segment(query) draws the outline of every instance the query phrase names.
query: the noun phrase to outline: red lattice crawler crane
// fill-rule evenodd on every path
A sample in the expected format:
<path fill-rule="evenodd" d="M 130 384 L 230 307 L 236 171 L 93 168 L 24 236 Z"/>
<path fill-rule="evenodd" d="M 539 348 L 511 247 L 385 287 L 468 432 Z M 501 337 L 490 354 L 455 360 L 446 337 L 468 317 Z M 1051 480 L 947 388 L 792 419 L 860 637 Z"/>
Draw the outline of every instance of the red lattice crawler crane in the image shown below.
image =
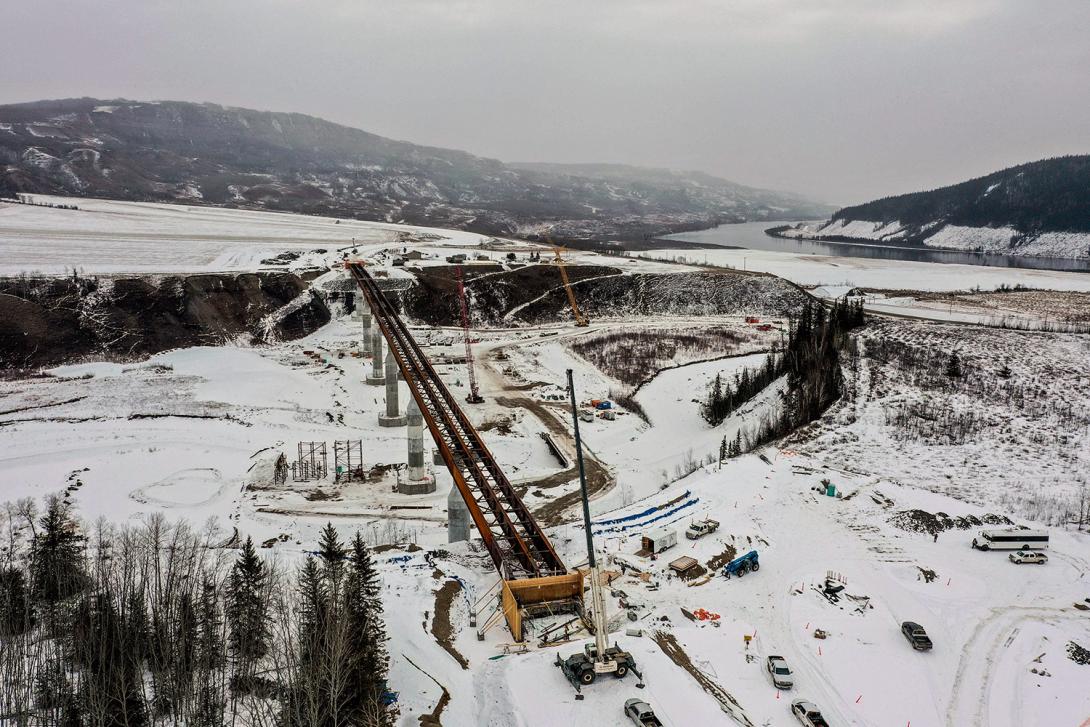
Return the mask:
<path fill-rule="evenodd" d="M 482 403 L 485 399 L 480 395 L 475 372 L 474 358 L 472 353 L 469 322 L 469 314 L 462 267 L 458 265 L 455 270 L 455 276 L 458 287 L 458 293 L 460 304 L 462 325 L 465 349 L 465 356 L 468 373 L 469 387 L 470 391 L 466 397 L 467 403 Z"/>

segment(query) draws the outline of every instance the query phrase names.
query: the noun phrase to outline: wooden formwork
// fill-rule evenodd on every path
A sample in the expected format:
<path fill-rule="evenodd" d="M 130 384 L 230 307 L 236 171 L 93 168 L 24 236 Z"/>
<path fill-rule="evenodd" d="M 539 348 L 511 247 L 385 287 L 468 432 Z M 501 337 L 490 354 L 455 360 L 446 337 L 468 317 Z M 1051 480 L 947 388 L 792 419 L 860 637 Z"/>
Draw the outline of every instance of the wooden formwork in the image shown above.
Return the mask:
<path fill-rule="evenodd" d="M 514 640 L 520 642 L 524 640 L 523 621 L 529 616 L 551 613 L 580 612 L 582 606 L 584 585 L 584 574 L 578 570 L 564 575 L 502 580 L 501 603 L 504 616 Z"/>

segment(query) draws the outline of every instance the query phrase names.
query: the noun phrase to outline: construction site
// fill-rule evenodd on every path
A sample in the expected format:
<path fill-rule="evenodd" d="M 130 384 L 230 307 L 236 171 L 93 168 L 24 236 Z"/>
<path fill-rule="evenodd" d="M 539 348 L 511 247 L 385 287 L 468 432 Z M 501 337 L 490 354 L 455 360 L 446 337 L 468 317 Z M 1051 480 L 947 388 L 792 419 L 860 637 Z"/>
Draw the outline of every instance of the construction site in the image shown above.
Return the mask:
<path fill-rule="evenodd" d="M 968 497 L 940 471 L 917 475 L 925 455 L 882 433 L 883 409 L 864 408 L 894 378 L 846 357 L 844 395 L 805 431 L 758 442 L 758 434 L 790 401 L 789 376 L 772 370 L 813 296 L 778 276 L 566 249 L 475 234 L 359 222 L 336 224 L 336 241 L 274 266 L 306 287 L 255 322 L 228 329 L 237 311 L 217 311 L 218 342 L 163 347 L 128 359 L 102 348 L 97 360 L 40 363 L 44 375 L 0 381 L 12 501 L 62 489 L 84 518 L 137 522 L 161 516 L 208 524 L 210 542 L 229 557 L 249 537 L 264 557 L 296 567 L 310 556 L 326 523 L 367 543 L 381 575 L 390 664 L 391 715 L 397 725 L 797 724 L 956 725 L 1014 724 L 997 717 L 1017 698 L 1026 704 L 1022 724 L 1077 724 L 1084 702 L 1062 699 L 1082 678 L 1065 645 L 1088 641 L 1083 602 L 1090 565 L 1085 533 L 1050 527 L 1049 565 L 1023 565 L 968 547 L 980 528 L 1045 527 L 996 489 Z M 706 410 L 714 389 L 736 391 L 764 368 L 775 376 L 713 425 Z M 95 321 L 116 322 L 106 290 L 122 275 L 97 279 Z M 298 335 L 263 335 L 303 306 L 310 312 Z M 920 336 L 938 326 L 893 322 L 897 336 Z M 925 628 L 935 648 L 918 650 L 905 623 Z M 1066 338 L 1048 354 L 1061 362 L 1079 350 Z M 1059 715 L 1053 722 L 1030 719 L 1030 709 Z M 1082 396 L 1083 384 L 1073 378 L 1066 390 Z M 883 451 L 887 464 L 867 467 Z"/>

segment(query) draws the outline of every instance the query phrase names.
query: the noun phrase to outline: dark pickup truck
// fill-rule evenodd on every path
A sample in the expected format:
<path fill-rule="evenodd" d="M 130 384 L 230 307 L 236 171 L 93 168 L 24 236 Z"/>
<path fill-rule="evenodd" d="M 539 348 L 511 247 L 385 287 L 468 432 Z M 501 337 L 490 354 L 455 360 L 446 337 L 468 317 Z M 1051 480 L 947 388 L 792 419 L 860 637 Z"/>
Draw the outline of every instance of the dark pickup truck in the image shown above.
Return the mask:
<path fill-rule="evenodd" d="M 904 636 L 911 644 L 914 649 L 922 651 L 931 650 L 933 645 L 931 640 L 922 626 L 914 622 L 907 621 L 902 623 L 901 629 Z"/>

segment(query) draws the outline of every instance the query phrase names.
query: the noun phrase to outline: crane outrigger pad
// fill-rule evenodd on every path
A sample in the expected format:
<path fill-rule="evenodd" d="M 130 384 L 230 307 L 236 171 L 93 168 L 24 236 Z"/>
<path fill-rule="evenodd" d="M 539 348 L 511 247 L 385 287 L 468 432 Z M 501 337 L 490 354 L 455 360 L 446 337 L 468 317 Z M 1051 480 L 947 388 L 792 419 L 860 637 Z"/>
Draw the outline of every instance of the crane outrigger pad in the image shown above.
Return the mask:
<path fill-rule="evenodd" d="M 577 571 L 561 575 L 503 580 L 501 590 L 501 599 L 502 609 L 510 631 L 516 642 L 524 641 L 523 622 L 526 618 L 548 614 L 569 613 L 581 613 L 583 606 L 583 589 L 584 573 Z"/>

